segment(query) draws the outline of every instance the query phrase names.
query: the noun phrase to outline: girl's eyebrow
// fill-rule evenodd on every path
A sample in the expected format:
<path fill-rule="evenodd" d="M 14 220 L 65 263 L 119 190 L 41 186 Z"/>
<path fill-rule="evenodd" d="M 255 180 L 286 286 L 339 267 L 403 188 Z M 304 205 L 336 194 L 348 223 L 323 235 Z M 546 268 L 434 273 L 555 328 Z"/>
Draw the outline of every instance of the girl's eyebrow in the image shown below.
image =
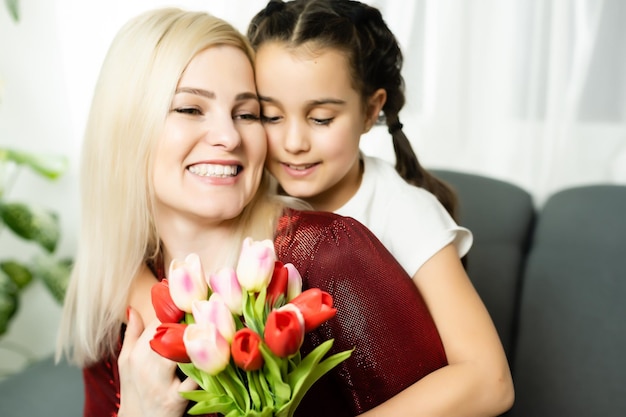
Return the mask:
<path fill-rule="evenodd" d="M 329 104 L 344 105 L 347 101 L 333 98 L 321 98 L 323 99 L 318 99 L 307 102 L 307 106 L 315 106 Z M 270 97 L 259 95 L 259 99 L 261 102 L 276 103 L 278 101 Z"/>
<path fill-rule="evenodd" d="M 214 92 L 203 89 L 186 87 L 181 87 L 176 90 L 174 94 L 185 93 L 199 95 L 205 97 L 209 99 L 215 99 L 216 96 Z M 249 92 L 240 93 L 235 97 L 236 101 L 255 100 L 255 101 L 260 99 L 255 93 Z"/>

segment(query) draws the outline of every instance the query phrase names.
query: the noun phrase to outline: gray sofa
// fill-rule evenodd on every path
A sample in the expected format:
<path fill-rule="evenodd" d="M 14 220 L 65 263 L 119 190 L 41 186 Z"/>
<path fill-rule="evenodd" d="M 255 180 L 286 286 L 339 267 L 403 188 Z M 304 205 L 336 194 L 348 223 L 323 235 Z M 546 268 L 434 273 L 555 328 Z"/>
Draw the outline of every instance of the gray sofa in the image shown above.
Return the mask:
<path fill-rule="evenodd" d="M 436 174 L 455 188 L 461 201 L 460 223 L 473 230 L 475 242 L 467 260 L 468 272 L 494 320 L 511 364 L 516 390 L 516 402 L 506 417 L 604 416 L 626 417 L 626 261 L 626 186 L 600 185 L 573 188 L 553 194 L 538 211 L 534 206 L 530 195 L 519 187 L 502 181 L 466 173 L 438 170 Z M 55 367 L 49 358 L 0 383 L 0 417 L 15 417 L 45 415 L 51 417 L 81 416 L 84 397 L 80 371 L 64 364 Z"/>

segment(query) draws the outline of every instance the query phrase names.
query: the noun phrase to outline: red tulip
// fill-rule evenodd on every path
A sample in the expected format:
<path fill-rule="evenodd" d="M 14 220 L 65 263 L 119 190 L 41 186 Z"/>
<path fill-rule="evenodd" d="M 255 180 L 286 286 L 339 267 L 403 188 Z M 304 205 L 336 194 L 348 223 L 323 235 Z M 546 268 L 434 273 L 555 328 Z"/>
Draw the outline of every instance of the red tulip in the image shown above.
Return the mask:
<path fill-rule="evenodd" d="M 163 323 L 178 323 L 184 317 L 185 312 L 179 309 L 174 303 L 170 294 L 168 280 L 163 278 L 163 280 L 153 285 L 151 291 L 152 303 L 158 319 Z"/>
<path fill-rule="evenodd" d="M 285 298 L 287 296 L 288 282 L 289 270 L 279 261 L 275 261 L 274 267 L 271 279 L 267 288 L 267 302 L 272 308 L 276 302 L 281 295 Z"/>
<path fill-rule="evenodd" d="M 234 336 L 231 347 L 231 355 L 236 365 L 240 368 L 246 371 L 254 371 L 260 369 L 263 365 L 264 361 L 261 353 L 259 347 L 261 340 L 260 336 L 255 332 L 248 328 L 241 328 Z"/>
<path fill-rule="evenodd" d="M 273 311 L 269 314 L 265 325 L 264 336 L 265 342 L 271 351 L 279 357 L 288 357 L 296 353 L 302 344 L 304 337 L 304 321 L 301 314 L 291 305 L 287 304 L 279 309 Z"/>
<path fill-rule="evenodd" d="M 164 323 L 157 327 L 155 335 L 150 341 L 150 345 L 153 350 L 162 356 L 176 362 L 187 363 L 191 362 L 186 350 L 183 340 L 183 336 L 188 324 L 172 323 Z"/>
<path fill-rule="evenodd" d="M 308 332 L 318 327 L 318 326 L 336 315 L 336 309 L 332 307 L 333 301 L 330 294 L 317 288 L 312 288 L 305 291 L 289 302 L 295 305 L 301 312 L 304 318 L 305 328 L 305 332 Z"/>

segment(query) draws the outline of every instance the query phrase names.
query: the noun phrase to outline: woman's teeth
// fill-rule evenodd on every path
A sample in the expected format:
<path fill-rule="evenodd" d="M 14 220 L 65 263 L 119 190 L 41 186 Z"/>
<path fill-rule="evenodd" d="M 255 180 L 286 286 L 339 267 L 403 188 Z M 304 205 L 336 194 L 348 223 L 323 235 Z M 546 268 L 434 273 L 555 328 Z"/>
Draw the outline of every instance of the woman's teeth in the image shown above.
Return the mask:
<path fill-rule="evenodd" d="M 189 167 L 188 170 L 195 175 L 211 177 L 229 177 L 237 175 L 238 169 L 238 165 L 226 165 L 204 164 L 197 164 Z"/>

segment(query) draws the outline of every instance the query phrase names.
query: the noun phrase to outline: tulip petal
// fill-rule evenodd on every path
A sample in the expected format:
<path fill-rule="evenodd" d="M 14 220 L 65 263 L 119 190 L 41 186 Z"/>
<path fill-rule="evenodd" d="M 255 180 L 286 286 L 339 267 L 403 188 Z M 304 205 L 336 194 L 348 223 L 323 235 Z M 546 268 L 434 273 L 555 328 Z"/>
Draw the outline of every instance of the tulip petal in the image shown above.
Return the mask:
<path fill-rule="evenodd" d="M 236 325 L 232 313 L 221 297 L 218 293 L 213 293 L 208 300 L 196 301 L 192 302 L 192 310 L 195 323 L 199 325 L 205 325 L 210 324 L 215 325 L 222 336 L 229 342 L 232 340 L 236 330 Z"/>
<path fill-rule="evenodd" d="M 178 308 L 190 314 L 193 301 L 206 299 L 208 294 L 208 285 L 203 274 L 198 255 L 194 254 L 189 254 L 184 261 L 174 259 L 170 265 L 168 277 L 170 292 L 173 301 Z"/>
<path fill-rule="evenodd" d="M 211 375 L 215 375 L 224 370 L 229 363 L 230 359 L 230 346 L 214 325 L 210 324 L 204 325 L 190 324 L 185 331 L 183 337 L 184 344 L 192 363 L 199 369 Z"/>
<path fill-rule="evenodd" d="M 312 288 L 303 292 L 298 296 L 289 302 L 296 306 L 301 312 L 304 318 L 305 324 L 305 332 L 308 332 L 318 327 L 324 322 L 330 319 L 336 315 L 336 309 L 332 307 L 333 303 L 332 296 L 328 293 L 317 288 Z"/>
<path fill-rule="evenodd" d="M 243 293 L 235 272 L 234 268 L 230 267 L 224 267 L 215 274 L 210 274 L 209 279 L 209 285 L 212 291 L 221 295 L 223 299 L 233 314 L 238 315 L 242 315 L 243 303 Z"/>
<path fill-rule="evenodd" d="M 155 334 L 149 343 L 153 350 L 160 355 L 170 360 L 182 363 L 189 363 L 190 359 L 188 355 L 184 344 L 183 337 L 187 327 L 187 324 L 172 323 L 164 323 L 157 327 Z"/>
<path fill-rule="evenodd" d="M 161 323 L 178 323 L 184 317 L 185 313 L 176 306 L 171 297 L 167 279 L 163 279 L 163 280 L 153 285 L 151 289 L 151 299 L 157 317 Z"/>
<path fill-rule="evenodd" d="M 264 333 L 264 338 L 265 342 L 271 351 L 277 356 L 282 358 L 291 356 L 299 350 L 304 338 L 304 327 L 298 313 L 290 308 L 286 309 L 283 308 L 273 311 L 269 314 L 266 323 Z"/>
<path fill-rule="evenodd" d="M 259 347 L 261 343 L 261 337 L 255 332 L 248 328 L 241 328 L 235 335 L 231 347 L 231 353 L 234 361 L 237 366 L 246 371 L 254 371 L 260 369 L 263 365 L 264 362 L 262 354 Z"/>
<path fill-rule="evenodd" d="M 259 292 L 268 285 L 273 269 L 276 258 L 273 242 L 268 239 L 261 241 L 254 241 L 249 237 L 243 240 L 240 256 L 236 268 L 236 273 L 240 284 L 243 289 L 249 292 Z"/>

